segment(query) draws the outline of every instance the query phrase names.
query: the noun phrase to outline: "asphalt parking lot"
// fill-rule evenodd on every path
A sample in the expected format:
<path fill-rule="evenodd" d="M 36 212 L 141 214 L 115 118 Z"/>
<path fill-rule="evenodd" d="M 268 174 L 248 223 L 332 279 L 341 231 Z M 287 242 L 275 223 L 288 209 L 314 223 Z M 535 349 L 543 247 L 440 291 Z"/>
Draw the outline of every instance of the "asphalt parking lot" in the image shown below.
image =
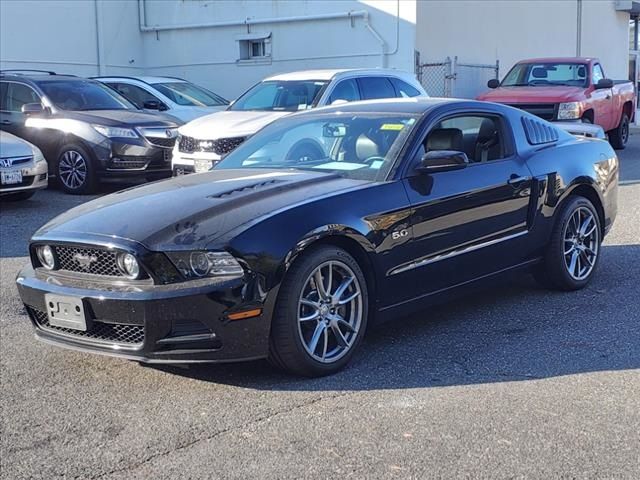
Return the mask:
<path fill-rule="evenodd" d="M 74 197 L 50 190 L 37 194 L 32 201 L 1 205 L 0 244 L 1 478 L 161 479 L 166 478 L 327 478 L 337 476 L 356 478 L 429 478 L 452 477 L 487 478 L 640 478 L 640 209 L 640 132 L 621 156 L 621 181 L 618 219 L 604 246 L 600 269 L 590 287 L 575 293 L 549 293 L 526 277 L 371 331 L 351 367 L 332 377 L 310 380 L 290 377 L 272 370 L 266 363 L 187 367 L 143 367 L 136 363 L 66 351 L 36 342 L 14 286 L 15 274 L 26 261 L 27 238 L 52 216 L 92 197 Z"/>

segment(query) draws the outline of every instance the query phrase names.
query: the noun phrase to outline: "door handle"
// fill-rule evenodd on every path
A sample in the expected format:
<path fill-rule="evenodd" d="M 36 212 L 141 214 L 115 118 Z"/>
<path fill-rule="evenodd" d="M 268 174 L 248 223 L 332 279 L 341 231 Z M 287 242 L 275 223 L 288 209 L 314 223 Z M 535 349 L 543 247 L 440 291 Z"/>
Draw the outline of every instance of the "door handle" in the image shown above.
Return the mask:
<path fill-rule="evenodd" d="M 522 183 L 531 179 L 529 178 L 531 177 L 519 176 L 512 175 L 508 181 L 509 185 L 514 185 Z"/>
<path fill-rule="evenodd" d="M 5 125 L 13 125 L 11 124 L 14 123 L 9 120 L 2 120 L 0 123 L 0 124 Z"/>

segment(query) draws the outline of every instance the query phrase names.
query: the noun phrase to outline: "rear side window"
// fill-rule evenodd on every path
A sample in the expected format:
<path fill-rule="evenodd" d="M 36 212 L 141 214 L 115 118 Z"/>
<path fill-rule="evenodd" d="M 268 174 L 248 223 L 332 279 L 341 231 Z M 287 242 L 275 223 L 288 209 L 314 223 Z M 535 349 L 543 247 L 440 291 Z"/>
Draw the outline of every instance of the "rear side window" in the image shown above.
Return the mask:
<path fill-rule="evenodd" d="M 360 93 L 358 89 L 358 85 L 354 79 L 347 79 L 339 82 L 334 89 L 329 99 L 329 103 L 332 103 L 337 100 L 342 100 L 350 102 L 360 100 Z"/>
<path fill-rule="evenodd" d="M 387 77 L 363 77 L 358 79 L 358 82 L 363 99 L 367 100 L 372 99 L 395 98 L 396 96 L 393 86 Z"/>
<path fill-rule="evenodd" d="M 3 85 L 0 97 L 2 100 L 1 110 L 13 112 L 20 112 L 23 105 L 30 103 L 41 103 L 41 100 L 38 94 L 30 87 L 19 83 L 9 82 Z"/>
<path fill-rule="evenodd" d="M 403 98 L 420 96 L 421 92 L 417 89 L 406 82 L 397 78 L 390 78 L 390 80 L 397 92 L 397 96 Z"/>

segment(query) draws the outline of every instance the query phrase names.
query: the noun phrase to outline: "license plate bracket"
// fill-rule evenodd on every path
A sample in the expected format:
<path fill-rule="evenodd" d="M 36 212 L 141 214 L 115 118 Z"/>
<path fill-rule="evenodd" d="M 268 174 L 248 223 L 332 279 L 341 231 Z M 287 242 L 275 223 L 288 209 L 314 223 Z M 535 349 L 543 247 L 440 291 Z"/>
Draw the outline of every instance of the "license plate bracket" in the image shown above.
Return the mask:
<path fill-rule="evenodd" d="M 88 331 L 88 324 L 82 299 L 74 297 L 62 296 L 50 294 L 45 294 L 45 300 L 47 309 L 47 313 L 50 325 L 56 327 L 84 331 Z"/>
<path fill-rule="evenodd" d="M 0 172 L 0 183 L 3 185 L 13 185 L 22 183 L 23 179 L 21 170 L 12 170 L 10 171 L 4 171 Z"/>

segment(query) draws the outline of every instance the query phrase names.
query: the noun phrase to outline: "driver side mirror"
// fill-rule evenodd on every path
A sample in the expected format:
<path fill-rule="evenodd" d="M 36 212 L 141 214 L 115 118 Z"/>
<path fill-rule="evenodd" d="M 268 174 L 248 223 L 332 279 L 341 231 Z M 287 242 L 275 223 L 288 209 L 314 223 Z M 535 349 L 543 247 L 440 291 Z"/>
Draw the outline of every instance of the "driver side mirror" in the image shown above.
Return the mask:
<path fill-rule="evenodd" d="M 500 85 L 500 84 L 499 80 L 494 78 L 495 79 L 490 79 L 487 83 L 488 88 L 494 89 L 499 87 Z"/>
<path fill-rule="evenodd" d="M 464 152 L 448 150 L 434 150 L 428 152 L 422 156 L 420 163 L 416 170 L 422 173 L 433 173 L 456 170 L 466 168 L 469 163 L 468 157 Z"/>
<path fill-rule="evenodd" d="M 599 80 L 597 84 L 595 86 L 596 89 L 608 89 L 613 88 L 614 84 L 613 79 L 604 78 Z"/>
<path fill-rule="evenodd" d="M 49 110 L 48 107 L 44 107 L 41 103 L 28 103 L 21 106 L 21 112 L 26 115 L 38 114 L 47 112 L 48 114 Z"/>
<path fill-rule="evenodd" d="M 161 102 L 156 100 L 148 100 L 150 101 L 145 101 L 143 104 L 143 108 L 146 109 L 151 110 L 166 111 L 167 107 Z"/>

